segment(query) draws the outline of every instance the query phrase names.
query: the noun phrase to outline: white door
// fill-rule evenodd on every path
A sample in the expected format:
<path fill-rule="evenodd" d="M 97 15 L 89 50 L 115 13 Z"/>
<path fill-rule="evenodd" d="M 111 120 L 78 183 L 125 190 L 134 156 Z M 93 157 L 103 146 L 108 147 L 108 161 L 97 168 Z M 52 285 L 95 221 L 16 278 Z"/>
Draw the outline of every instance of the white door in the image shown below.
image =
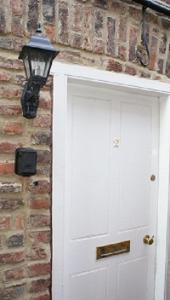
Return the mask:
<path fill-rule="evenodd" d="M 67 176 L 65 191 L 65 205 L 63 234 L 64 238 L 63 291 L 63 297 L 55 300 L 154 300 L 155 262 L 157 196 L 158 132 L 158 105 L 157 100 L 136 94 L 131 94 L 97 89 L 93 87 L 75 87 L 69 89 L 67 144 L 67 158 L 66 162 Z M 101 259 L 97 259 L 96 252 L 98 247 L 120 243 L 126 241 L 130 241 L 130 251 L 126 253 L 116 250 L 105 251 Z M 154 236 L 154 241 L 152 245 L 145 244 L 143 240 L 146 235 Z"/>

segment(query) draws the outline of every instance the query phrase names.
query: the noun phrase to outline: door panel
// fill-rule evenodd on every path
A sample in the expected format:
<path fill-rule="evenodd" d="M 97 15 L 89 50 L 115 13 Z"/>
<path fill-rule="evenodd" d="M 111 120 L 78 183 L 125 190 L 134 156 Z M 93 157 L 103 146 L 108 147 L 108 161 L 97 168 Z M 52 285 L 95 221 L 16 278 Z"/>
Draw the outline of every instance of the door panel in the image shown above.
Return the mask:
<path fill-rule="evenodd" d="M 156 130 L 157 124 L 153 112 L 158 110 L 157 100 L 150 101 L 144 97 L 120 94 L 107 94 L 103 96 L 94 89 L 91 94 L 83 88 L 70 91 L 68 115 L 69 115 L 68 128 L 68 155 L 66 160 L 68 168 L 66 187 L 66 193 L 64 235 L 64 281 L 63 300 L 154 300 L 155 250 L 155 244 L 148 246 L 143 243 L 143 239 L 146 234 L 156 234 L 156 210 L 157 200 L 155 196 L 156 183 L 149 180 L 152 173 L 156 174 L 157 168 L 157 156 L 158 146 L 155 142 L 158 134 Z M 122 242 L 130 239 L 130 252 L 105 258 L 100 260 L 96 260 L 96 247 Z"/>
<path fill-rule="evenodd" d="M 85 98 L 81 99 L 77 98 L 72 102 L 72 132 L 71 151 L 72 155 L 71 159 L 72 163 L 71 172 L 71 185 L 70 208 L 70 222 L 71 238 L 74 239 L 103 234 L 108 232 L 108 208 L 109 186 L 109 173 L 110 149 L 109 145 L 110 135 L 110 115 L 111 111 L 110 108 L 111 104 L 107 101 L 103 101 L 89 100 Z"/>
<path fill-rule="evenodd" d="M 121 133 L 120 166 L 120 185 L 121 183 L 120 192 L 120 213 L 119 230 L 125 230 L 147 225 L 149 224 L 148 205 L 150 198 L 150 184 L 149 177 L 151 169 L 151 155 L 152 147 L 151 143 L 152 137 L 152 122 L 151 113 L 152 115 L 151 107 L 145 105 L 128 103 L 121 103 L 120 111 Z M 124 209 L 125 205 L 127 209 Z"/>

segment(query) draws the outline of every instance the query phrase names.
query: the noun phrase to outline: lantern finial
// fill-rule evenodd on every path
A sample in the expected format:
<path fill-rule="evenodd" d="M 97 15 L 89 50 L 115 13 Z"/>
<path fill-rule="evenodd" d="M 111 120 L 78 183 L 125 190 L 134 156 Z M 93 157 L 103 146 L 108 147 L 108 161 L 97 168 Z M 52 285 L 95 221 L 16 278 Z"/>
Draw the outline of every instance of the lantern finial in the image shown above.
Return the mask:
<path fill-rule="evenodd" d="M 42 34 L 42 28 L 41 23 L 38 23 L 38 24 L 37 28 L 36 33 L 41 34 Z"/>

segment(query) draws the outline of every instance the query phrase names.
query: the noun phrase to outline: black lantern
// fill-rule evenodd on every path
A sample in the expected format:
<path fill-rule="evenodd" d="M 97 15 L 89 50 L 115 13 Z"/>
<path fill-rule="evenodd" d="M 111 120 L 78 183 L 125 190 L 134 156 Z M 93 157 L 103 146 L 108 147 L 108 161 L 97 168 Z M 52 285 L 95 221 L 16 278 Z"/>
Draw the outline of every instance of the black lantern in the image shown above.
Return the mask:
<path fill-rule="evenodd" d="M 42 35 L 42 31 L 39 25 L 35 35 L 31 37 L 31 39 L 28 45 L 23 46 L 22 50 L 18 58 L 23 60 L 25 69 L 26 77 L 27 81 L 25 85 L 21 100 L 21 103 L 23 112 L 23 116 L 29 119 L 35 118 L 39 102 L 39 92 L 41 87 L 46 83 L 52 63 L 52 62 L 55 57 L 59 52 L 54 49 L 48 38 L 47 38 Z"/>

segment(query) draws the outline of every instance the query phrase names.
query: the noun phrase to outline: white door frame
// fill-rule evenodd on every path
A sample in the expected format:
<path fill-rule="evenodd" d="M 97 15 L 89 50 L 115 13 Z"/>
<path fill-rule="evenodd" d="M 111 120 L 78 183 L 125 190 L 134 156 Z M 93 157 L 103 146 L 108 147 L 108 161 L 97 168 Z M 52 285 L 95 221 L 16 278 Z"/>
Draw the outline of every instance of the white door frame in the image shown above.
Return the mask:
<path fill-rule="evenodd" d="M 72 65 L 56 62 L 54 62 L 51 71 L 51 75 L 53 75 L 53 129 L 52 127 L 53 138 L 52 189 L 52 254 L 52 300 L 63 300 L 62 294 L 63 288 L 63 275 L 64 251 L 64 217 L 65 185 L 67 173 L 67 142 L 66 138 L 67 130 L 67 98 L 68 86 L 70 81 L 79 84 L 84 82 L 91 83 L 112 87 L 116 89 L 137 93 L 142 93 L 149 96 L 158 96 L 160 99 L 160 127 L 159 150 L 159 177 L 158 200 L 158 222 L 156 246 L 157 247 L 156 266 L 155 300 L 165 300 L 166 278 L 167 251 L 168 211 L 169 189 L 170 176 L 169 172 L 170 154 L 170 85 L 159 81 L 135 77 L 128 75 L 114 73 L 93 68 L 76 65 Z"/>

